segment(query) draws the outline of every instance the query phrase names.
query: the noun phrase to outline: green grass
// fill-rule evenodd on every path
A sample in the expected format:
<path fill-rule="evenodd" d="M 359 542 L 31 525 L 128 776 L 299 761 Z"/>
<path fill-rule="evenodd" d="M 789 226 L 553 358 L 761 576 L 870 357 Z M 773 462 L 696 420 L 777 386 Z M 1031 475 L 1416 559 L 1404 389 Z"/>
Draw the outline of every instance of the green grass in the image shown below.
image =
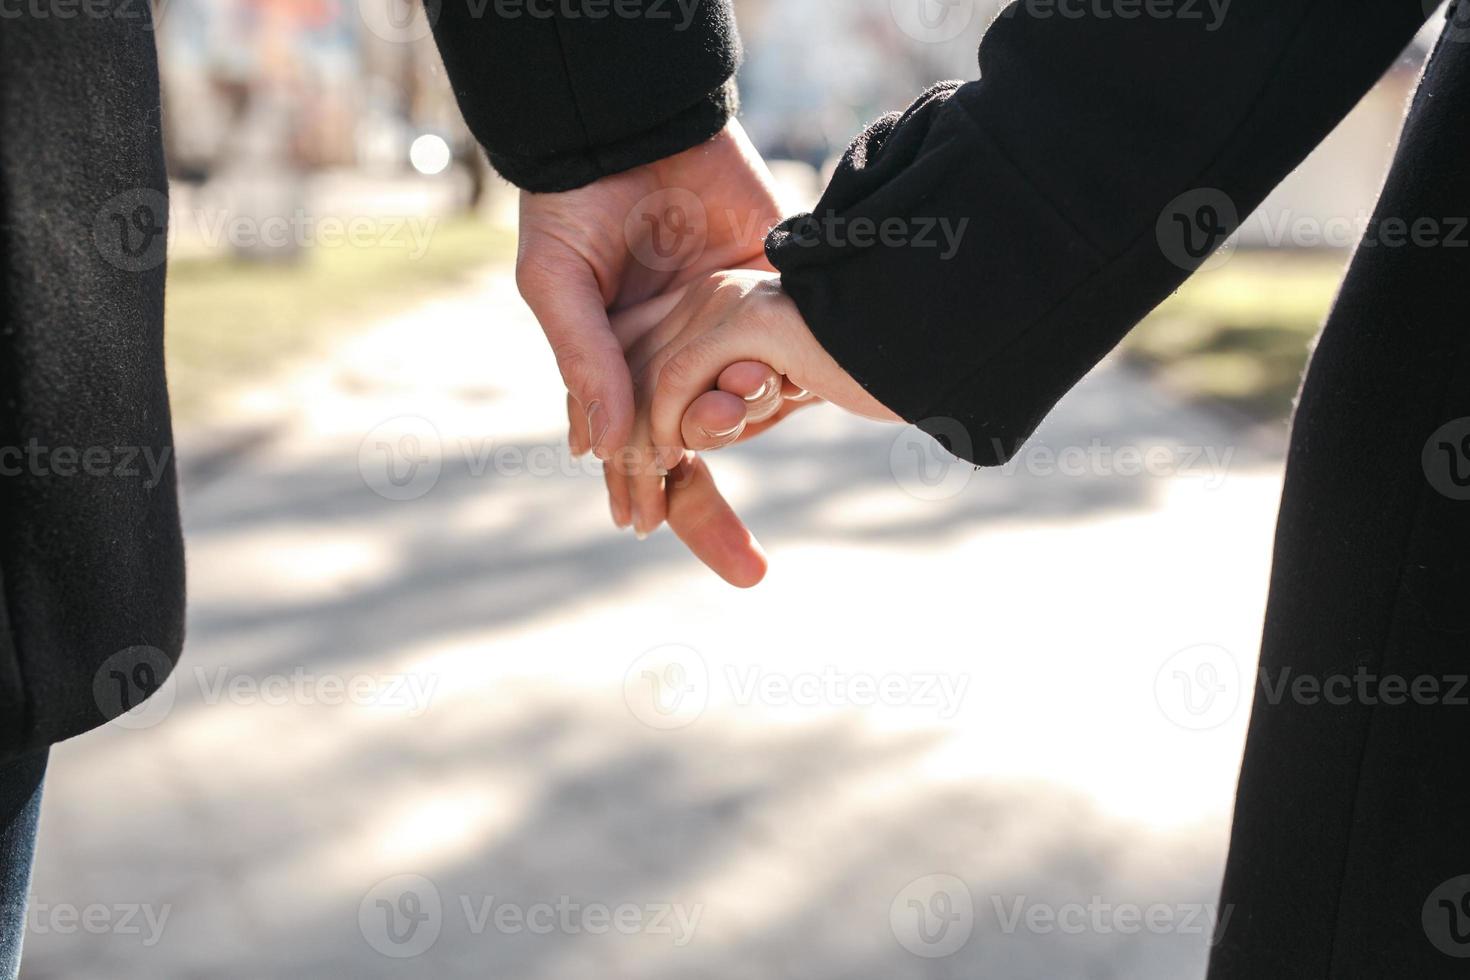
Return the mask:
<path fill-rule="evenodd" d="M 438 291 L 469 281 L 473 273 L 492 263 L 512 260 L 515 234 L 467 217 L 440 220 L 429 232 L 421 255 L 403 243 L 313 248 L 293 264 L 253 263 L 227 257 L 185 258 L 171 262 L 167 288 L 166 333 L 168 370 L 176 417 L 187 424 L 207 413 L 212 399 L 225 390 L 264 376 L 287 360 L 310 353 L 327 340 L 383 314 L 404 309 Z"/>
<path fill-rule="evenodd" d="M 1312 343 L 1330 306 L 1342 274 L 1345 256 L 1330 254 L 1237 253 L 1224 266 L 1196 275 L 1131 334 L 1123 349 L 1129 358 L 1152 369 L 1167 388 L 1193 401 L 1227 405 L 1258 421 L 1275 421 L 1288 417 Z"/>

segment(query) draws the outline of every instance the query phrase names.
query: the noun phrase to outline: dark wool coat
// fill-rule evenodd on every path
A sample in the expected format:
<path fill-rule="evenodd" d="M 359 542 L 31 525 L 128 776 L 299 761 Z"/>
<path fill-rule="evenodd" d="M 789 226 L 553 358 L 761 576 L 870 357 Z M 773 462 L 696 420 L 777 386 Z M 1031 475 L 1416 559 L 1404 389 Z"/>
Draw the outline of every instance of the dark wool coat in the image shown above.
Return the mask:
<path fill-rule="evenodd" d="M 1332 128 L 1392 62 L 1435 6 L 1422 0 L 1233 0 L 1222 18 L 1057 16 L 1054 4 L 1016 4 L 993 25 L 980 49 L 981 80 L 941 86 L 864 134 L 848 154 L 813 217 L 796 217 L 771 234 L 767 251 L 817 337 L 879 399 L 978 464 L 1004 461 L 1068 389 L 1195 266 Z M 1470 253 L 1450 231 L 1470 207 L 1470 22 L 1462 12 L 1444 35 L 1424 76 L 1371 230 L 1375 245 L 1360 248 L 1313 359 L 1297 411 L 1282 509 L 1258 685 L 1223 896 L 1232 913 L 1211 961 L 1212 978 L 1460 976 L 1470 945 L 1470 911 L 1456 877 L 1470 873 L 1470 790 L 1456 749 L 1470 743 L 1470 710 L 1447 696 L 1470 654 L 1470 313 L 1460 294 L 1470 275 Z M 24 18 L 0 23 L 0 446 L 169 447 L 170 435 L 160 356 L 163 269 L 153 245 L 163 217 L 156 78 L 148 29 L 128 20 L 46 21 Z M 692 145 L 716 131 L 731 112 L 738 45 L 727 3 L 635 3 L 647 16 L 565 17 L 565 5 L 438 0 L 428 7 L 465 117 L 504 175 L 532 191 L 564 190 Z M 180 647 L 182 562 L 172 480 L 63 477 L 34 466 L 0 480 L 0 745 L 9 759 L 96 725 L 160 679 Z M 1270 695 L 1285 670 L 1326 682 L 1356 673 L 1438 679 L 1446 695 L 1427 703 L 1359 694 L 1337 702 Z M 957 254 L 824 234 L 823 220 L 969 220 Z M 1440 233 L 1406 238 L 1393 229 L 1427 221 Z"/>

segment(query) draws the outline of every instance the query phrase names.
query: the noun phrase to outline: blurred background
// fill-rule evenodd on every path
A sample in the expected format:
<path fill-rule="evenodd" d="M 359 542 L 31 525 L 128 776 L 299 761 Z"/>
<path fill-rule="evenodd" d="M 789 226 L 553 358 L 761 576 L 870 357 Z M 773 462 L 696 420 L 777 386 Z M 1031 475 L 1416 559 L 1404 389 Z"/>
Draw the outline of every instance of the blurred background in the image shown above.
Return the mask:
<path fill-rule="evenodd" d="M 1065 400 L 1014 464 L 979 473 L 946 458 L 919 435 L 814 410 L 712 461 L 719 480 L 771 554 L 772 574 L 756 591 L 737 594 L 688 557 L 666 530 L 644 543 L 612 529 L 597 468 L 566 454 L 562 390 L 549 351 L 512 285 L 516 193 L 490 171 L 465 131 L 416 0 L 168 0 L 155 6 L 173 190 L 167 339 L 189 547 L 191 609 L 187 658 L 159 698 L 109 728 L 56 748 L 45 802 L 24 977 L 544 977 L 549 979 L 1202 977 L 1212 928 L 1240 911 L 1214 907 L 1250 696 L 1288 417 L 1303 363 L 1389 161 L 1403 111 L 1437 24 L 1215 260 Z M 998 5 L 897 0 L 737 0 L 748 57 L 740 76 L 744 124 L 777 171 L 793 208 L 811 205 L 835 156 L 864 123 L 942 78 L 975 76 L 975 46 Z"/>

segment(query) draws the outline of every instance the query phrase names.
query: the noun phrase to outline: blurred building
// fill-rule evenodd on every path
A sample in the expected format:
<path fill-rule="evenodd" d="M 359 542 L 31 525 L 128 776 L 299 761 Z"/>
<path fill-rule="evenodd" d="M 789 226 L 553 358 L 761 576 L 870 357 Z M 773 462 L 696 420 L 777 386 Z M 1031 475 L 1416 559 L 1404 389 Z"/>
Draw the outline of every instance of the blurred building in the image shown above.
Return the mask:
<path fill-rule="evenodd" d="M 926 87 L 942 79 L 975 79 L 979 73 L 975 51 L 987 27 L 1006 4 L 1001 0 L 962 0 L 949 6 L 933 0 L 735 0 L 748 56 L 740 76 L 744 123 L 767 156 L 802 161 L 820 170 L 828 167 L 866 123 L 885 112 L 905 108 Z M 1356 240 L 1353 234 L 1316 235 L 1314 229 L 1362 225 L 1371 211 L 1395 147 L 1408 100 L 1443 18 L 1431 23 L 1389 73 L 1321 147 L 1270 198 L 1241 231 L 1240 242 L 1249 247 L 1346 248 Z M 947 10 L 942 21 L 914 21 L 909 15 L 925 3 L 932 18 Z"/>
<path fill-rule="evenodd" d="M 455 161 L 461 204 L 481 202 L 485 189 L 498 186 L 465 129 L 426 24 L 421 0 L 157 0 L 167 150 L 173 175 L 196 184 L 228 175 L 337 173 L 382 180 L 411 175 L 410 145 L 426 133 L 444 139 Z M 740 76 L 744 124 L 770 159 L 798 161 L 808 167 L 777 167 L 807 191 L 866 123 L 885 112 L 903 107 L 937 79 L 977 77 L 976 46 L 1003 4 L 1000 0 L 965 0 L 944 6 L 929 0 L 735 0 L 747 54 Z M 1240 238 L 1248 246 L 1317 247 L 1319 243 L 1300 230 L 1331 221 L 1359 221 L 1371 207 L 1393 149 L 1407 101 L 1434 30 L 1433 26 L 1323 147 L 1270 198 L 1263 220 L 1249 221 Z M 924 2 L 948 13 L 939 31 L 904 18 Z M 1330 240 L 1319 244 L 1343 247 L 1351 241 Z"/>
<path fill-rule="evenodd" d="M 370 4 L 356 0 L 166 0 L 160 9 L 158 33 L 165 106 L 165 137 L 171 166 L 176 176 L 200 178 L 240 160 L 256 161 L 269 153 L 278 164 L 305 170 L 335 167 L 357 167 L 388 172 L 409 167 L 408 147 L 416 136 L 432 132 L 462 147 L 468 140 L 431 38 L 423 27 L 419 0 L 372 0 L 377 18 L 367 13 Z"/>

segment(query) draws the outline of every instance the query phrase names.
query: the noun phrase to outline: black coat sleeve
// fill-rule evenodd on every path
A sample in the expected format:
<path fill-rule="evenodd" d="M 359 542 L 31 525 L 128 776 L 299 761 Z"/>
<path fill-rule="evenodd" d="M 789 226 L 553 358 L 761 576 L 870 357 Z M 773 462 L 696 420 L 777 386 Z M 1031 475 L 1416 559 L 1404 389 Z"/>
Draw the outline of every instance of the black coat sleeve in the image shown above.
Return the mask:
<path fill-rule="evenodd" d="M 564 191 L 681 151 L 717 134 L 735 110 L 734 74 L 740 59 L 740 45 L 729 0 L 426 0 L 426 9 L 459 105 L 472 133 L 487 150 L 492 165 L 509 181 L 534 192 Z"/>
<path fill-rule="evenodd" d="M 1133 18 L 1096 16 L 1097 4 L 1072 4 L 1088 16 L 1061 16 L 1062 4 L 1018 3 L 1001 12 L 980 46 L 980 80 L 937 86 L 906 111 L 876 122 L 849 150 L 814 214 L 793 218 L 771 233 L 766 250 L 817 338 L 845 368 L 886 406 L 940 438 L 957 455 L 986 466 L 1010 459 L 1058 400 L 1141 319 L 1183 281 L 1347 113 L 1401 52 L 1428 16 L 1422 0 L 1238 0 L 1225 4 L 1144 1 Z"/>

